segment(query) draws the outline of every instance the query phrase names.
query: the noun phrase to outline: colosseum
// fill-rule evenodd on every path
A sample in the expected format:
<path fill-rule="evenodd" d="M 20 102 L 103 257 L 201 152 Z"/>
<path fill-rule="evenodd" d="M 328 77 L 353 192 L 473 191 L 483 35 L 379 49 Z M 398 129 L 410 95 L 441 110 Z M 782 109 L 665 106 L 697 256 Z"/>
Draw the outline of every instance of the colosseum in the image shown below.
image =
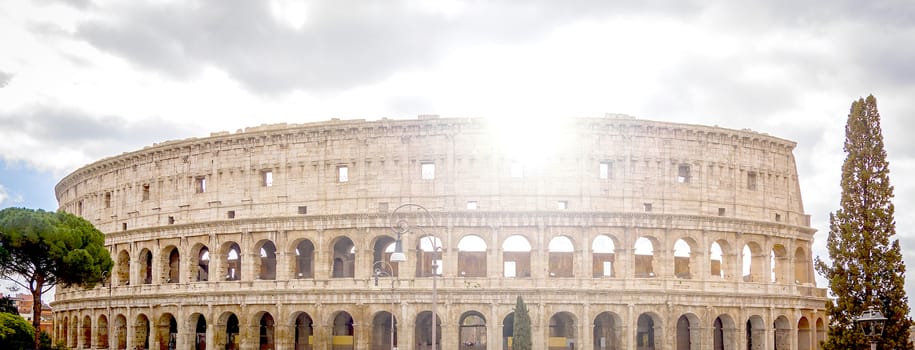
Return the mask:
<path fill-rule="evenodd" d="M 546 148 L 532 148 L 539 153 L 524 158 L 507 151 L 515 131 L 498 135 L 488 119 L 423 117 L 407 120 L 333 120 L 315 123 L 267 125 L 160 144 L 93 162 L 64 177 L 55 188 L 60 208 L 90 220 L 104 235 L 115 266 L 107 283 L 91 289 L 59 288 L 54 304 L 55 338 L 72 348 L 87 349 L 474 350 L 511 348 L 515 302 L 520 295 L 529 309 L 534 350 L 672 349 L 817 349 L 826 335 L 825 290 L 815 285 L 811 252 L 814 231 L 803 208 L 792 141 L 748 130 L 641 120 L 621 115 L 566 120 L 560 124 L 569 137 Z"/>

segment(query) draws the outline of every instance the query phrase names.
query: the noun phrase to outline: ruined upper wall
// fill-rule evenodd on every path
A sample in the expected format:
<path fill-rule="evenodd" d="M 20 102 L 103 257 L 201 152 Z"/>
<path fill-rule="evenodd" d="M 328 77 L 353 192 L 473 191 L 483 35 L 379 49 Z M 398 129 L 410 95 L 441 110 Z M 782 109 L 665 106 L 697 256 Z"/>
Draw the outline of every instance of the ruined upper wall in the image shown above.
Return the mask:
<path fill-rule="evenodd" d="M 105 233 L 161 225 L 242 218 L 323 214 L 376 213 L 403 202 L 418 203 L 435 210 L 629 212 L 644 212 L 727 217 L 809 227 L 809 219 L 804 215 L 793 154 L 794 142 L 751 131 L 641 120 L 617 114 L 600 118 L 568 119 L 563 126 L 569 135 L 560 146 L 539 154 L 518 157 L 503 142 L 513 134 L 492 134 L 490 122 L 484 119 L 457 119 L 423 116 L 414 120 L 335 120 L 319 123 L 266 125 L 232 133 L 220 132 L 207 137 L 165 142 L 88 164 L 62 179 L 55 189 L 61 208 L 89 219 Z M 423 164 L 434 164 L 434 177 L 423 179 Z M 341 168 L 346 168 L 347 181 L 340 181 Z M 527 126 L 519 124 L 515 133 L 524 133 Z M 473 201 L 477 209 L 468 209 Z"/>

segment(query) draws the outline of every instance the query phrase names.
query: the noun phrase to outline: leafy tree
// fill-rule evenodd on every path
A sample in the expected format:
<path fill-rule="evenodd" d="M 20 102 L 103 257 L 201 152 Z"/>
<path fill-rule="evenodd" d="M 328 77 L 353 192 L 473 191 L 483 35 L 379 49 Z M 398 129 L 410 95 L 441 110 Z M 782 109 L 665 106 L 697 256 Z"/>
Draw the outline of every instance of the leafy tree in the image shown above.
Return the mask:
<path fill-rule="evenodd" d="M 844 149 L 847 155 L 842 167 L 840 209 L 830 215 L 830 223 L 827 246 L 832 265 L 817 258 L 816 269 L 829 280 L 829 288 L 835 299 L 827 302 L 826 309 L 830 321 L 827 340 L 823 345 L 824 349 L 853 349 L 866 348 L 869 344 L 861 329 L 854 324 L 854 319 L 869 307 L 876 307 L 887 319 L 883 335 L 879 342 L 881 349 L 911 349 L 909 330 L 912 323 L 904 287 L 905 268 L 898 239 L 893 239 L 895 232 L 893 189 L 889 180 L 889 171 L 875 98 L 871 96 L 853 102 L 846 126 L 846 138 Z"/>
<path fill-rule="evenodd" d="M 17 315 L 19 314 L 18 309 L 14 304 L 11 298 L 7 296 L 2 296 L 4 297 L 0 297 L 0 313 L 8 313 L 12 314 Z"/>
<path fill-rule="evenodd" d="M 52 344 L 52 340 L 49 333 L 45 331 L 41 331 L 39 337 L 40 341 L 40 345 L 39 350 L 68 350 L 68 348 L 63 340 L 58 340 L 57 344 Z"/>
<path fill-rule="evenodd" d="M 514 350 L 532 350 L 531 321 L 529 312 L 521 296 L 517 296 L 516 305 L 514 309 L 512 349 Z"/>
<path fill-rule="evenodd" d="M 0 211 L 0 244 L 4 251 L 0 253 L 0 277 L 7 279 L 30 291 L 33 298 L 33 329 L 39 329 L 42 304 L 41 295 L 59 284 L 65 287 L 75 285 L 91 288 L 106 278 L 110 273 L 113 263 L 104 245 L 104 236 L 87 221 L 74 215 L 63 212 L 51 212 L 21 208 L 7 208 Z M 34 333 L 33 348 L 38 348 L 40 344 L 39 333 Z"/>
<path fill-rule="evenodd" d="M 2 344 L 4 349 L 25 349 L 32 348 L 33 342 L 33 338 L 35 335 L 34 328 L 23 318 L 17 314 L 4 313 L 0 313 L 0 344 Z"/>

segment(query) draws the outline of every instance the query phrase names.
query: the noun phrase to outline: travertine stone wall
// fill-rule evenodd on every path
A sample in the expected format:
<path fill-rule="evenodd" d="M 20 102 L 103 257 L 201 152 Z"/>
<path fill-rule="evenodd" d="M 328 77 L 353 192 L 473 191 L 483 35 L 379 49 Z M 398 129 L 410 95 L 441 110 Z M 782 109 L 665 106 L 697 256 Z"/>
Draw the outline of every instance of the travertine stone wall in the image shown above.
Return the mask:
<path fill-rule="evenodd" d="M 752 131 L 649 121 L 614 115 L 602 118 L 574 119 L 561 126 L 571 135 L 562 146 L 533 157 L 514 154 L 503 141 L 511 135 L 494 133 L 485 119 L 442 119 L 428 115 L 415 120 L 344 121 L 264 126 L 202 138 L 166 142 L 92 163 L 65 177 L 55 189 L 62 209 L 85 217 L 103 231 L 116 266 L 110 284 L 90 290 L 61 289 L 55 303 L 56 337 L 78 348 L 194 348 L 291 349 L 389 349 L 393 310 L 398 349 L 421 349 L 429 337 L 431 294 L 436 293 L 440 343 L 443 349 L 501 349 L 506 346 L 513 305 L 520 294 L 532 312 L 535 349 L 585 348 L 590 349 L 816 349 L 825 334 L 824 291 L 814 285 L 811 251 L 813 233 L 801 202 L 792 142 Z M 394 239 L 391 211 L 405 202 L 427 207 L 432 215 L 411 211 L 406 218 L 441 240 L 441 276 L 427 278 L 431 252 L 422 252 L 420 234 L 403 236 L 408 261 L 390 269 L 386 265 Z M 397 276 L 373 278 L 380 265 Z M 481 250 L 486 258 L 471 261 L 469 250 Z M 483 277 L 467 277 L 467 271 L 480 268 Z M 469 236 L 485 246 L 468 249 Z M 526 241 L 531 249 L 517 249 L 516 240 Z M 516 261 L 514 277 L 505 261 Z M 653 254 L 645 257 L 644 238 Z"/>

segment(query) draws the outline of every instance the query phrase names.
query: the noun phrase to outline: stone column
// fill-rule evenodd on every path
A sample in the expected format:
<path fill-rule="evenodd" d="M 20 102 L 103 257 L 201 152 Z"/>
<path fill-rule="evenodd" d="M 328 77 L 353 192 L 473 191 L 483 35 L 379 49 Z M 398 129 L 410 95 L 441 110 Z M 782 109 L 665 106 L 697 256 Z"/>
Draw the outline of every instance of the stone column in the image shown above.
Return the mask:
<path fill-rule="evenodd" d="M 635 240 L 631 238 L 632 232 L 632 228 L 626 227 L 622 236 L 618 237 L 619 242 L 619 246 L 615 247 L 614 255 L 615 255 L 614 263 L 615 275 L 616 278 L 631 279 L 635 277 L 634 268 L 634 248 Z"/>
<path fill-rule="evenodd" d="M 313 350 L 330 350 L 331 346 L 331 334 L 328 326 L 322 318 L 318 318 L 316 317 L 312 327 L 313 335 Z M 321 322 L 320 324 L 317 323 Z"/>
<path fill-rule="evenodd" d="M 549 253 L 547 248 L 548 242 L 544 242 L 545 238 L 545 226 L 542 224 L 538 224 L 537 233 L 533 238 L 532 247 L 529 256 L 531 272 L 531 278 L 539 282 L 534 285 L 544 285 L 545 280 L 549 278 Z"/>
<path fill-rule="evenodd" d="M 531 319 L 531 339 L 534 340 L 532 350 L 548 350 L 546 344 L 549 335 L 548 328 L 548 320 L 545 315 L 544 305 L 541 303 L 537 304 L 527 304 Z M 537 343 L 536 339 L 541 339 L 541 342 Z"/>
<path fill-rule="evenodd" d="M 654 247 L 654 264 L 653 268 L 655 273 L 655 278 L 675 278 L 674 267 L 675 258 L 674 257 L 674 244 L 676 241 L 676 237 L 669 237 L 672 233 L 666 228 L 663 232 L 663 237 L 656 237 L 658 240 L 658 247 Z"/>
<path fill-rule="evenodd" d="M 323 229 L 318 229 L 312 241 L 314 246 L 312 266 L 313 274 L 315 280 L 324 280 L 330 278 L 330 270 L 332 263 L 330 254 L 333 254 L 333 248 L 325 241 Z"/>
<path fill-rule="evenodd" d="M 280 231 L 275 235 L 275 239 L 274 243 L 277 249 L 276 251 L 275 274 L 275 279 L 279 281 L 286 281 L 294 278 L 292 269 L 290 263 L 289 255 L 294 255 L 294 250 L 290 252 L 289 250 L 289 243 L 287 240 L 287 231 Z"/>
<path fill-rule="evenodd" d="M 294 335 L 295 337 L 294 324 L 289 324 L 290 320 L 282 320 L 282 322 L 277 322 L 275 328 L 274 341 L 276 350 L 293 350 L 295 342 Z"/>
<path fill-rule="evenodd" d="M 742 282 L 742 260 L 740 254 L 734 253 L 738 249 L 742 249 L 742 245 L 740 248 L 735 247 L 731 247 L 732 253 L 724 252 L 722 254 L 722 261 L 724 272 L 724 280 L 734 282 Z"/>
<path fill-rule="evenodd" d="M 130 256 L 129 260 L 129 277 L 127 283 L 128 287 L 131 286 L 137 286 L 143 283 L 143 278 L 139 276 L 141 260 L 139 254 L 142 249 L 134 242 L 132 242 L 128 251 Z"/>
<path fill-rule="evenodd" d="M 246 321 L 240 317 L 239 321 L 240 325 L 239 330 L 240 331 L 239 338 L 240 338 L 239 345 L 239 349 L 244 350 L 255 350 L 259 349 L 260 337 L 259 327 L 260 327 L 259 323 L 255 322 L 246 326 L 242 324 Z M 245 318 L 248 318 L 246 314 Z"/>
<path fill-rule="evenodd" d="M 403 321 L 398 323 L 398 346 L 399 350 L 412 350 L 416 349 L 415 334 L 415 319 L 413 315 L 408 316 L 409 307 L 407 303 L 401 303 L 401 317 L 398 319 Z"/>
<path fill-rule="evenodd" d="M 638 329 L 636 316 L 634 308 L 634 304 L 628 304 L 626 317 L 623 322 L 628 326 L 629 331 L 621 334 L 621 341 L 624 348 L 630 350 L 635 350 L 636 344 L 637 344 L 634 340 Z"/>
<path fill-rule="evenodd" d="M 244 246 L 240 245 L 241 252 L 240 253 L 240 266 L 239 270 L 241 275 L 240 281 L 253 281 L 259 279 L 259 271 L 255 268 L 260 266 L 260 253 L 251 251 L 254 247 L 249 247 L 247 243 Z"/>
<path fill-rule="evenodd" d="M 490 304 L 490 309 L 487 318 L 487 325 L 486 329 L 487 335 L 487 350 L 502 350 L 502 321 L 499 316 L 497 304 L 494 302 Z"/>
<path fill-rule="evenodd" d="M 133 313 L 128 309 L 126 317 L 125 325 L 127 329 L 126 340 L 126 349 L 134 349 L 137 347 L 136 340 L 136 321 L 133 317 Z"/>
<path fill-rule="evenodd" d="M 449 225 L 445 228 L 445 232 L 440 239 L 442 240 L 442 276 L 447 279 L 448 278 L 454 279 L 458 274 L 458 250 L 455 241 L 453 240 L 454 232 L 453 226 Z"/>
<path fill-rule="evenodd" d="M 593 349 L 593 319 L 590 319 L 590 305 L 587 303 L 581 306 L 580 311 L 576 325 L 576 329 L 575 350 L 589 349 L 587 350 Z"/>
<path fill-rule="evenodd" d="M 711 342 L 705 340 L 712 329 L 711 328 L 690 325 L 689 329 L 690 337 L 690 349 L 712 349 Z"/>
<path fill-rule="evenodd" d="M 366 335 L 370 334 L 371 328 L 367 322 L 361 317 L 365 314 L 361 312 L 360 313 L 351 315 L 354 319 L 353 324 L 353 349 L 368 349 L 370 342 L 366 340 Z"/>
<path fill-rule="evenodd" d="M 487 258 L 486 277 L 489 279 L 495 279 L 502 278 L 503 275 L 502 270 L 502 253 L 501 246 L 499 241 L 498 228 L 490 226 L 491 230 L 489 242 L 487 249 Z"/>
<path fill-rule="evenodd" d="M 690 271 L 691 279 L 696 280 L 706 280 L 709 278 L 711 269 L 710 249 L 710 245 L 698 246 L 696 250 L 692 250 L 690 255 L 691 261 Z M 703 244 L 704 240 L 699 240 L 697 244 Z"/>
<path fill-rule="evenodd" d="M 459 320 L 447 316 L 451 315 L 449 306 L 446 306 L 446 311 L 441 313 L 441 341 L 440 346 L 442 350 L 453 349 L 460 349 L 461 345 L 459 343 Z"/>
<path fill-rule="evenodd" d="M 218 240 L 216 239 L 215 235 L 211 235 L 210 238 L 208 248 L 210 260 L 208 268 L 208 274 L 207 279 L 208 283 L 211 282 L 224 281 L 226 273 L 225 263 L 226 255 L 221 254 Z M 208 343 L 208 348 L 210 347 L 210 343 Z"/>

